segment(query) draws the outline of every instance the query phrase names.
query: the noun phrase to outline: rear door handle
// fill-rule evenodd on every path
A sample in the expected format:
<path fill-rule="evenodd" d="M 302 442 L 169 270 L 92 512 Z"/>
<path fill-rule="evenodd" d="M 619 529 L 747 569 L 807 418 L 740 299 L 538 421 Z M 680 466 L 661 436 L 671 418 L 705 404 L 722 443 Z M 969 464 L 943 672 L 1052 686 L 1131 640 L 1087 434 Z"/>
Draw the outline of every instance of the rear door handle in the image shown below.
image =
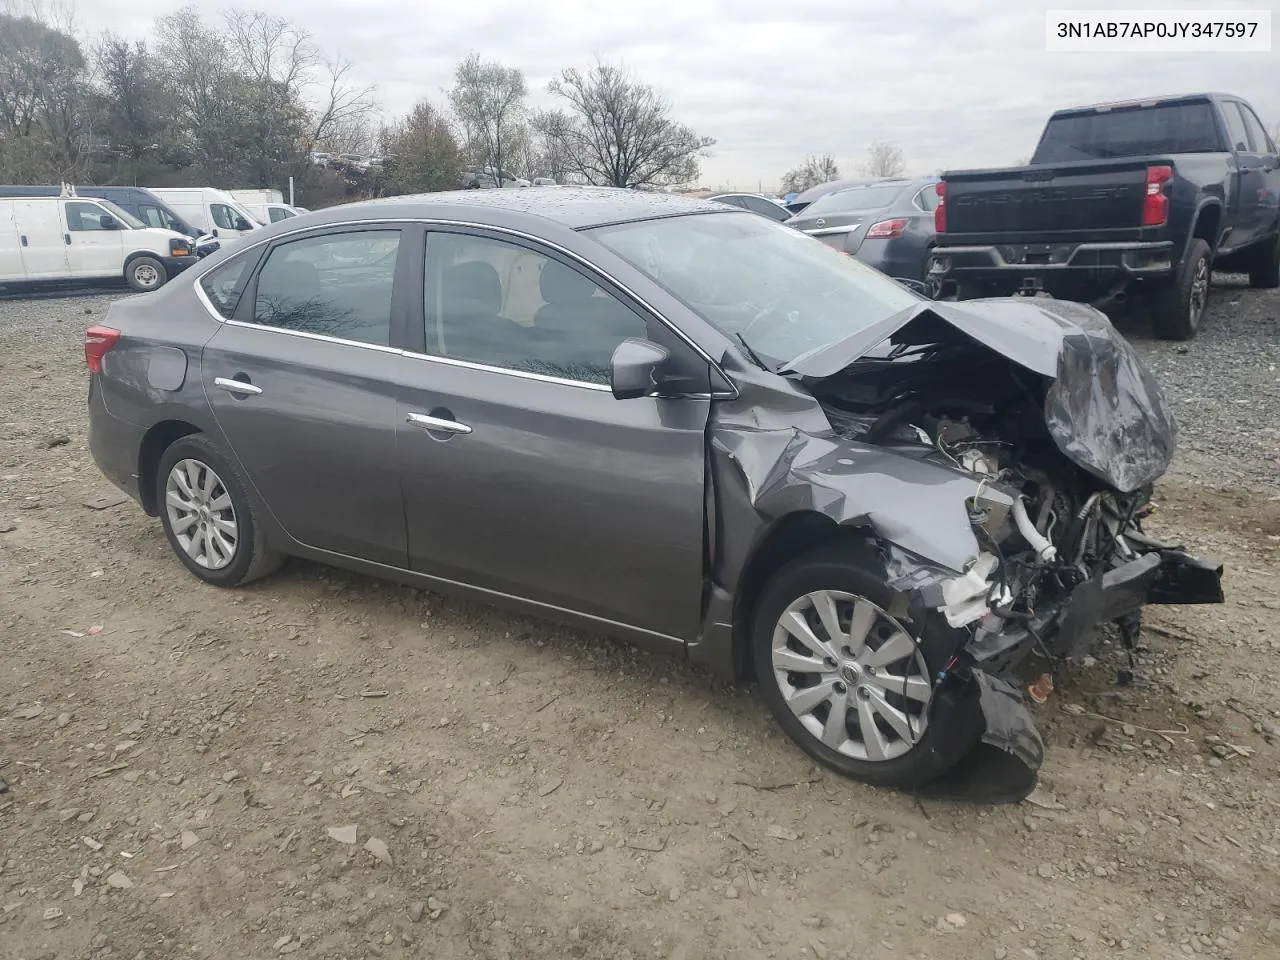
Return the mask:
<path fill-rule="evenodd" d="M 214 379 L 214 385 L 231 393 L 249 396 L 254 396 L 262 394 L 262 389 L 254 384 L 245 381 L 228 378 L 218 377 Z"/>
<path fill-rule="evenodd" d="M 471 427 L 458 421 L 440 418 L 418 413 L 409 413 L 406 418 L 409 423 L 423 428 L 428 431 L 438 431 L 466 435 L 472 432 Z"/>

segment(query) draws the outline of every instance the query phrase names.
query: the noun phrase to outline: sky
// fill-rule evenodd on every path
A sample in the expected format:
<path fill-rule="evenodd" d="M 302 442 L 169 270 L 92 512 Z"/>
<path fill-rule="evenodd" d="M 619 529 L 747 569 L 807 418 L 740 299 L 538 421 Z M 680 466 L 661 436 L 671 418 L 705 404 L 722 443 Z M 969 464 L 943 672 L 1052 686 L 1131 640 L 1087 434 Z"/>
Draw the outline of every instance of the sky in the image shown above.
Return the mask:
<path fill-rule="evenodd" d="M 288 18 L 306 28 L 320 45 L 353 61 L 359 82 L 374 85 L 385 114 L 401 114 L 424 95 L 442 103 L 456 63 L 470 51 L 524 70 L 534 107 L 552 103 L 546 83 L 565 66 L 589 67 L 597 56 L 627 66 L 668 95 L 676 118 L 717 142 L 702 163 L 702 184 L 774 191 L 781 176 L 810 154 L 832 153 L 844 174 L 854 176 L 871 140 L 899 143 L 912 172 L 1014 164 L 1031 154 L 1047 115 L 1060 106 L 1174 93 L 1222 90 L 1250 100 L 1269 129 L 1280 123 L 1280 41 L 1270 53 L 1113 53 L 1045 52 L 1046 9 L 1183 8 L 1213 13 L 1252 8 L 1273 10 L 1274 28 L 1280 24 L 1280 0 L 1116 0 L 771 0 L 687 0 L 609 5 L 603 0 L 482 0 L 414 5 L 398 0 L 245 0 L 237 5 Z M 80 0 L 74 12 L 79 33 L 90 36 L 104 29 L 140 39 L 147 36 L 155 16 L 178 8 L 148 0 Z M 218 16 L 219 0 L 201 5 L 210 23 Z"/>

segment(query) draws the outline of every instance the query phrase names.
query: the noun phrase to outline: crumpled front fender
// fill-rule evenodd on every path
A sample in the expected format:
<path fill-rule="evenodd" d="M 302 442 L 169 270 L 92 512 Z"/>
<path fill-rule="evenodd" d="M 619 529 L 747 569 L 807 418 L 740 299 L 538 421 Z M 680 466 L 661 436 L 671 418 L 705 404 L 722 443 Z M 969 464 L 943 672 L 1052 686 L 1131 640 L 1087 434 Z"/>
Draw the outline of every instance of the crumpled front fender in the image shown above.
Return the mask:
<path fill-rule="evenodd" d="M 843 439 L 817 436 L 795 428 L 784 430 L 754 430 L 742 428 L 716 431 L 714 450 L 732 464 L 756 513 L 769 522 L 803 510 L 820 513 L 838 524 L 867 527 L 879 539 L 960 575 L 979 555 L 980 547 L 972 528 L 966 504 L 982 487 L 982 478 L 923 458 L 930 452 L 877 447 Z"/>

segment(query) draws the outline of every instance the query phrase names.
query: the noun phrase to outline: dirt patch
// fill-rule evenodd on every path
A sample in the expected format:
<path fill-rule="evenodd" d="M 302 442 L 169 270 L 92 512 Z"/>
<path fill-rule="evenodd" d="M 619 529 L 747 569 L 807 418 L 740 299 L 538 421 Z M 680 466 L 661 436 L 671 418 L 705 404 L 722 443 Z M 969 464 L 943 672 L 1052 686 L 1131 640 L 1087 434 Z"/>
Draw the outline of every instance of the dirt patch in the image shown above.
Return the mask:
<path fill-rule="evenodd" d="M 1114 683 L 1122 658 L 1106 648 L 1037 711 L 1049 749 L 1038 803 L 988 809 L 916 801 L 816 772 L 776 730 L 759 701 L 682 664 L 539 622 L 298 562 L 252 588 L 228 593 L 198 584 L 170 555 L 159 527 L 130 503 L 96 510 L 84 502 L 108 489 L 94 469 L 84 437 L 82 366 L 73 333 L 54 343 L 0 336 L 0 530 L 0 625 L 0 852 L 0 956 L 22 958 L 229 956 L 504 958 L 953 957 L 957 960 L 1196 955 L 1250 959 L 1280 950 L 1280 801 L 1278 504 L 1264 494 L 1225 493 L 1172 481 L 1162 486 L 1157 526 L 1227 563 L 1227 605 L 1152 611 L 1133 687 Z"/>

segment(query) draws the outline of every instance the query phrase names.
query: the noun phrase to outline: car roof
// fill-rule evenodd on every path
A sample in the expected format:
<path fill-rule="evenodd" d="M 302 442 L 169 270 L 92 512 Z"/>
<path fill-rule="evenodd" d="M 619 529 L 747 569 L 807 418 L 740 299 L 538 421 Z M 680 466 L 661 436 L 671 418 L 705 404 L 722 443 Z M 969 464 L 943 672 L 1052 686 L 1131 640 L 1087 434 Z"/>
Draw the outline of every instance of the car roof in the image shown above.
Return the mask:
<path fill-rule="evenodd" d="M 732 213 L 724 204 L 663 193 L 620 188 L 567 186 L 555 191 L 522 189 L 462 190 L 383 198 L 332 207 L 318 214 L 328 220 L 359 218 L 436 218 L 450 214 L 487 219 L 497 225 L 510 224 L 513 220 L 536 218 L 576 230 L 603 225 L 698 213 Z"/>

